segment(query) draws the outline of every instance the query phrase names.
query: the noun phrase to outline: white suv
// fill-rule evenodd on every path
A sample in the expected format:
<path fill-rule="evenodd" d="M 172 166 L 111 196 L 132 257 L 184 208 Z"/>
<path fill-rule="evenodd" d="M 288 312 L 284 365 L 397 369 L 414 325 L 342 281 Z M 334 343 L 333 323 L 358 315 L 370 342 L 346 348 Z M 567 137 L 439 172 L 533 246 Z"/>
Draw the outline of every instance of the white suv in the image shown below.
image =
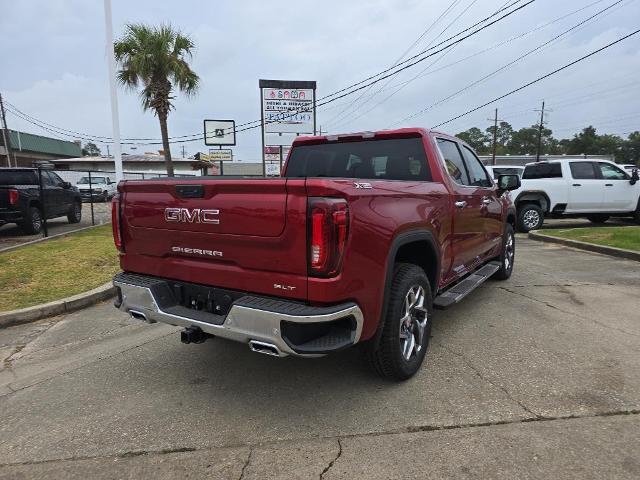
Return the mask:
<path fill-rule="evenodd" d="M 595 223 L 605 223 L 611 216 L 624 217 L 632 217 L 640 224 L 640 185 L 638 181 L 638 170 L 628 172 L 616 164 L 606 160 L 597 160 L 561 159 L 527 164 L 522 175 L 521 188 L 511 193 L 518 214 L 517 223 L 518 229 L 523 232 L 541 228 L 545 218 L 584 217 Z"/>

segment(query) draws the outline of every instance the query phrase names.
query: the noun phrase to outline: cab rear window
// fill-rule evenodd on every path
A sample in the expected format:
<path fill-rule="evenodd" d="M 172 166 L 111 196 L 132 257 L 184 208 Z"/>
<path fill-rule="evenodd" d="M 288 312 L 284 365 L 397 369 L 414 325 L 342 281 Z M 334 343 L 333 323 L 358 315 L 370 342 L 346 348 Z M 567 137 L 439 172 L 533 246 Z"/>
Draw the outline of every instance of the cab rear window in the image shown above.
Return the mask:
<path fill-rule="evenodd" d="M 432 179 L 421 138 L 366 140 L 362 141 L 327 143 L 316 145 L 301 145 L 293 148 L 287 165 L 286 178 L 317 177 L 371 179 L 391 180 L 428 181 Z"/>
<path fill-rule="evenodd" d="M 0 185 L 38 185 L 38 180 L 36 174 L 32 171 L 6 171 L 0 170 Z"/>

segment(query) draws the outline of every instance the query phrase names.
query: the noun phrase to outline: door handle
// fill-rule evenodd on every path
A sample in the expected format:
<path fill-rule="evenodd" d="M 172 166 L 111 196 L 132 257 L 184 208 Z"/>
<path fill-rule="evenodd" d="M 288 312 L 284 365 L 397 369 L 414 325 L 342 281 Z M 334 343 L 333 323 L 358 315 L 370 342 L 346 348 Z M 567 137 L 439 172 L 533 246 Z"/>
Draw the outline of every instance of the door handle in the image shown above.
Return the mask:
<path fill-rule="evenodd" d="M 580 187 L 581 185 L 582 184 L 574 183 L 572 186 L 576 187 Z"/>
<path fill-rule="evenodd" d="M 466 207 L 467 203 L 466 201 L 457 201 L 456 200 L 455 205 L 458 208 L 462 208 Z"/>
<path fill-rule="evenodd" d="M 487 197 L 483 197 L 482 202 L 484 205 L 488 205 L 493 202 L 492 201 L 491 198 Z"/>
<path fill-rule="evenodd" d="M 614 185 L 612 184 L 605 184 L 606 187 L 611 187 Z"/>

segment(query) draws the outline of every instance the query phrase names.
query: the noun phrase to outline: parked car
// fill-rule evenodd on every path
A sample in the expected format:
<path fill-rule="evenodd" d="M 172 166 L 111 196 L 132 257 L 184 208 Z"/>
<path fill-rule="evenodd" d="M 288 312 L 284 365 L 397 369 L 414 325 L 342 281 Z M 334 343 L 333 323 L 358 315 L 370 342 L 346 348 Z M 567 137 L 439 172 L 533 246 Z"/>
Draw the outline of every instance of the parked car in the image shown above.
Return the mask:
<path fill-rule="evenodd" d="M 640 187 L 637 170 L 628 173 L 618 165 L 607 160 L 580 160 L 562 159 L 527 164 L 523 173 L 521 187 L 512 193 L 518 214 L 517 228 L 523 232 L 541 228 L 545 218 L 585 217 L 594 223 L 605 223 L 611 216 L 622 217 L 632 217 L 640 224 Z"/>
<path fill-rule="evenodd" d="M 81 198 L 85 201 L 93 199 L 100 201 L 108 201 L 116 194 L 116 182 L 111 180 L 111 178 L 107 176 L 92 176 L 91 177 L 87 176 L 82 177 L 77 183 L 76 186 L 81 194 Z"/>
<path fill-rule="evenodd" d="M 634 164 L 623 164 L 618 166 L 625 168 L 624 169 L 630 173 L 634 172 L 632 171 L 638 169 L 638 166 Z"/>
<path fill-rule="evenodd" d="M 521 178 L 525 166 L 518 166 L 496 165 L 488 166 L 485 167 L 493 179 L 497 181 L 500 175 L 517 175 Z"/>
<path fill-rule="evenodd" d="M 64 216 L 68 218 L 69 223 L 77 223 L 81 222 L 82 210 L 81 201 L 79 192 L 68 182 L 63 181 L 56 173 L 46 170 L 42 170 L 42 186 L 43 198 L 40 194 L 38 171 L 32 168 L 0 168 L 0 223 L 16 223 L 28 234 L 38 234 L 41 230 L 44 216 L 48 219 Z"/>
<path fill-rule="evenodd" d="M 519 187 L 517 175 L 501 175 L 496 186 L 471 148 L 459 139 L 445 134 L 416 128 L 339 136 L 298 137 L 294 142 L 280 179 L 165 179 L 121 182 L 113 202 L 113 232 L 123 272 L 115 276 L 116 306 L 137 319 L 183 326 L 182 342 L 199 344 L 212 335 L 247 344 L 252 351 L 275 356 L 320 356 L 365 342 L 368 359 L 379 374 L 395 379 L 407 379 L 422 365 L 429 340 L 434 306 L 442 309 L 455 304 L 490 277 L 505 280 L 511 275 L 515 259 L 514 228 L 517 215 L 506 191 Z"/>

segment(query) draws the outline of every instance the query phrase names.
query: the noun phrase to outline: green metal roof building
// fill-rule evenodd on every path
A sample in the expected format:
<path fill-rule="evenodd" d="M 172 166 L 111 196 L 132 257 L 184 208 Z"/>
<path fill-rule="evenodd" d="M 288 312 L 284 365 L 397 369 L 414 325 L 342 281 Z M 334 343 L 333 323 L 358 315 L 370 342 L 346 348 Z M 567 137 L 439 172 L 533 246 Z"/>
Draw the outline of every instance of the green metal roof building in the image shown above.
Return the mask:
<path fill-rule="evenodd" d="M 81 147 L 78 143 L 22 132 L 11 130 L 7 130 L 2 132 L 0 128 L 0 133 L 5 133 L 7 134 L 11 148 L 10 157 L 10 165 L 15 167 L 15 160 L 18 166 L 29 167 L 36 161 L 49 160 L 78 157 L 82 156 L 82 151 Z M 9 166 L 7 158 L 6 148 L 4 144 L 5 135 L 0 134 L 0 166 Z"/>

